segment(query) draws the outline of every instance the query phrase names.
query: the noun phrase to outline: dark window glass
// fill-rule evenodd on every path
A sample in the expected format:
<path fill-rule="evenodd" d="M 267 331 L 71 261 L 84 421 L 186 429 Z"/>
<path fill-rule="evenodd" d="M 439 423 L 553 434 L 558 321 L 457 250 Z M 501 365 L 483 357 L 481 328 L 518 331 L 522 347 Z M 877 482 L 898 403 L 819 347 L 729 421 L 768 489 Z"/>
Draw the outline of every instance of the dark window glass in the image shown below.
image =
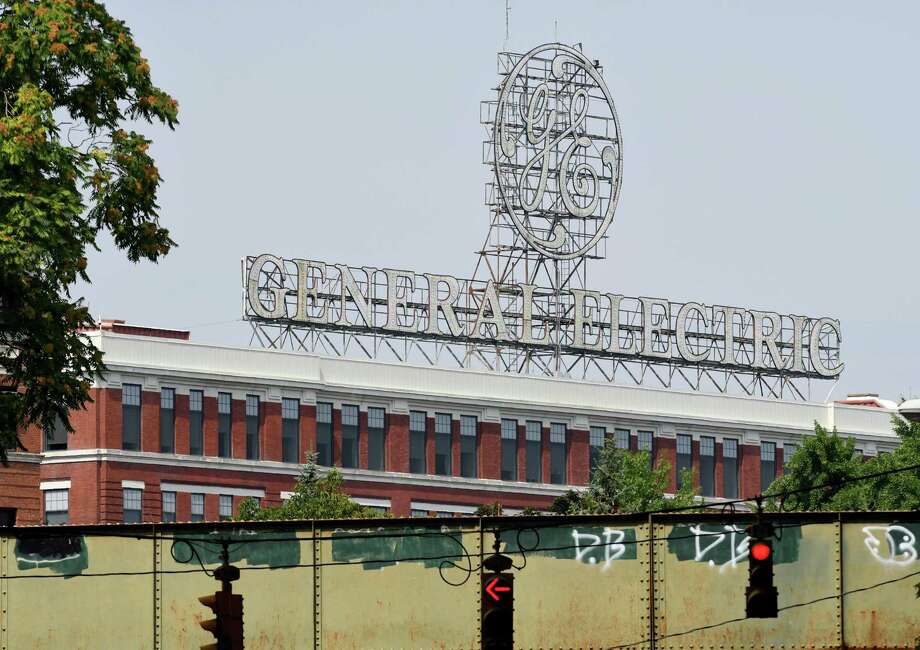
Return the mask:
<path fill-rule="evenodd" d="M 534 482 L 538 483 L 542 482 L 542 423 L 535 421 L 527 421 L 525 428 L 525 454 L 526 458 L 525 473 L 527 482 Z"/>
<path fill-rule="evenodd" d="M 460 422 L 460 473 L 462 477 L 473 478 L 477 477 L 478 420 L 475 416 L 462 415 Z"/>
<path fill-rule="evenodd" d="M 412 411 L 410 414 L 410 473 L 424 474 L 427 472 L 426 455 L 426 412 Z"/>
<path fill-rule="evenodd" d="M 317 444 L 318 464 L 325 466 L 332 466 L 333 462 L 332 429 L 332 404 L 328 403 L 317 403 Z"/>
<path fill-rule="evenodd" d="M 160 451 L 163 453 L 175 453 L 175 390 L 172 388 L 161 388 L 160 413 Z"/>
<path fill-rule="evenodd" d="M 195 455 L 203 455 L 203 391 L 199 390 L 190 390 L 189 395 L 189 430 L 190 454 Z"/>
<path fill-rule="evenodd" d="M 738 498 L 738 441 L 734 439 L 723 439 L 723 496 L 727 498 Z"/>
<path fill-rule="evenodd" d="M 232 495 L 219 495 L 219 519 L 223 521 L 231 519 L 233 515 L 233 499 Z"/>
<path fill-rule="evenodd" d="M 451 475 L 451 435 L 452 415 L 437 412 L 435 422 L 435 474 L 442 475 Z"/>
<path fill-rule="evenodd" d="M 63 422 L 60 418 L 56 418 L 53 427 L 44 429 L 44 451 L 67 450 L 67 438 L 68 432 L 64 426 Z"/>
<path fill-rule="evenodd" d="M 204 494 L 191 494 L 191 522 L 204 521 Z"/>
<path fill-rule="evenodd" d="M 677 462 L 676 466 L 677 486 L 679 490 L 682 486 L 681 475 L 684 469 L 692 469 L 692 436 L 687 434 L 677 434 L 677 439 L 676 443 L 677 449 Z"/>
<path fill-rule="evenodd" d="M 637 447 L 639 451 L 647 452 L 650 467 L 654 466 L 653 432 L 649 431 L 639 431 L 637 437 Z"/>
<path fill-rule="evenodd" d="M 359 411 L 358 406 L 350 405 L 342 405 L 342 455 L 341 462 L 343 468 L 357 468 L 359 463 Z"/>
<path fill-rule="evenodd" d="M 138 523 L 142 521 L 142 490 L 133 488 L 123 488 L 123 521 L 126 523 Z"/>
<path fill-rule="evenodd" d="M 45 490 L 43 494 L 44 500 L 45 524 L 65 524 L 69 522 L 68 510 L 69 502 L 69 489 L 58 489 L 56 490 Z"/>
<path fill-rule="evenodd" d="M 591 426 L 589 432 L 589 467 L 590 477 L 594 476 L 600 455 L 605 443 L 606 435 L 606 431 L 605 427 L 599 426 Z"/>
<path fill-rule="evenodd" d="M 775 478 L 776 469 L 775 462 L 775 443 L 771 442 L 761 442 L 761 492 L 765 492 L 772 483 Z"/>
<path fill-rule="evenodd" d="M 299 462 L 300 432 L 300 404 L 298 399 L 282 398 L 282 462 L 295 463 Z"/>
<path fill-rule="evenodd" d="M 230 393 L 218 393 L 218 456 L 228 458 L 231 456 L 231 426 L 232 420 L 231 411 L 232 397 Z"/>
<path fill-rule="evenodd" d="M 566 484 L 566 459 L 567 455 L 566 434 L 566 428 L 565 424 L 559 423 L 551 423 L 550 438 L 550 482 L 553 484 Z"/>
<path fill-rule="evenodd" d="M 385 470 L 386 425 L 386 418 L 384 408 L 368 407 L 368 469 L 381 471 Z"/>
<path fill-rule="evenodd" d="M 703 496 L 713 497 L 715 494 L 714 486 L 715 482 L 715 438 L 704 436 L 700 438 L 700 480 L 701 492 Z"/>
<path fill-rule="evenodd" d="M 508 419 L 501 420 L 501 479 L 505 481 L 518 481 L 517 462 L 518 449 L 517 432 L 517 428 L 518 424 L 516 420 Z"/>
<path fill-rule="evenodd" d="M 176 492 L 165 491 L 161 493 L 162 503 L 162 522 L 176 522 Z"/>
<path fill-rule="evenodd" d="M 783 466 L 784 470 L 788 466 L 789 462 L 797 450 L 798 445 L 793 443 L 784 443 L 784 449 Z M 862 453 L 858 450 L 857 450 L 860 454 Z"/>
<path fill-rule="evenodd" d="M 259 426 L 260 416 L 260 401 L 258 396 L 254 395 L 246 395 L 246 441 L 247 459 L 260 459 L 260 454 Z"/>
<path fill-rule="evenodd" d="M 128 384 L 123 384 L 122 399 L 123 421 L 123 449 L 128 450 L 140 450 L 140 419 L 141 389 L 140 385 Z"/>
<path fill-rule="evenodd" d="M 630 447 L 629 439 L 630 435 L 630 431 L 627 429 L 615 429 L 615 442 L 616 448 L 623 450 L 628 450 Z"/>

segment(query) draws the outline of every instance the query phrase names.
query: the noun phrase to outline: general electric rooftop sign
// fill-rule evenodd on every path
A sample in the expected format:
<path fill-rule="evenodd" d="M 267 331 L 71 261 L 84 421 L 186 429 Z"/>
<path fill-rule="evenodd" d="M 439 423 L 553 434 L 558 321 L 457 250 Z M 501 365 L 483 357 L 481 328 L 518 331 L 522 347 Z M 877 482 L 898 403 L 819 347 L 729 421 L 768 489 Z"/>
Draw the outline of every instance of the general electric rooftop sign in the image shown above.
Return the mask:
<path fill-rule="evenodd" d="M 499 54 L 501 81 L 497 99 L 485 102 L 483 123 L 489 134 L 484 153 L 491 172 L 486 201 L 491 210 L 488 236 L 472 279 L 388 268 L 356 267 L 310 259 L 285 259 L 268 253 L 244 258 L 244 318 L 252 323 L 254 335 L 263 345 L 313 351 L 438 364 L 446 362 L 511 372 L 675 385 L 729 392 L 734 387 L 748 394 L 806 397 L 795 380 L 836 378 L 841 372 L 839 323 L 836 319 L 782 314 L 767 310 L 623 295 L 592 289 L 586 282 L 586 261 L 602 258 L 607 231 L 613 219 L 622 180 L 622 139 L 615 107 L 598 63 L 587 58 L 579 49 L 556 43 L 540 46 L 523 55 Z"/>

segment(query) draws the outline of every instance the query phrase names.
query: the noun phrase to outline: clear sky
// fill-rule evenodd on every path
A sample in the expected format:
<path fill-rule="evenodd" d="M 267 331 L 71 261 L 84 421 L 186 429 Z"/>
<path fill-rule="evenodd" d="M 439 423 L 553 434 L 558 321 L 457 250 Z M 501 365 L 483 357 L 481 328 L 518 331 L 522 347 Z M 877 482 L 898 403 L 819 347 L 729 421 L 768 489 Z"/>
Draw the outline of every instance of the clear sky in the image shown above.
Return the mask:
<path fill-rule="evenodd" d="M 920 393 L 917 335 L 920 331 L 920 220 L 920 88 L 918 82 L 920 2 L 530 2 L 512 1 L 509 50 L 524 51 L 549 40 L 583 44 L 586 55 L 601 62 L 619 114 L 624 140 L 624 183 L 605 259 L 589 267 L 589 283 L 598 290 L 759 308 L 842 320 L 845 370 L 831 397 L 867 390 L 892 398 Z M 481 163 L 480 100 L 495 95 L 497 54 L 505 40 L 505 2 L 108 2 L 109 11 L 128 23 L 152 68 L 153 79 L 180 103 L 180 124 L 174 132 L 145 126 L 164 181 L 160 194 L 161 218 L 180 246 L 159 264 L 132 265 L 107 242 L 89 261 L 93 285 L 76 287 L 96 316 L 191 330 L 193 340 L 247 345 L 250 333 L 241 315 L 240 258 L 264 252 L 329 261 L 469 276 L 488 224 L 482 189 L 489 172 Z M 821 401 L 832 384 L 811 392 Z"/>

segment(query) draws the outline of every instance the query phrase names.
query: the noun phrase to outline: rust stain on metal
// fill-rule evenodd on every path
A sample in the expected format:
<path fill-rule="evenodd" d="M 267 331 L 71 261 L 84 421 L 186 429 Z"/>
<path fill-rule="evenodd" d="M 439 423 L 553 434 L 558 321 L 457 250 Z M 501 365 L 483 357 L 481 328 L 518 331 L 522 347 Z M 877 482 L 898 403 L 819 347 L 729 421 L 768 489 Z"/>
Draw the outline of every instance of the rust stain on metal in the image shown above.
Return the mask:
<path fill-rule="evenodd" d="M 837 518 L 822 514 L 809 518 L 784 514 L 775 516 L 798 530 L 780 543 L 786 556 L 774 566 L 781 611 L 779 619 L 743 620 L 747 575 L 746 540 L 735 530 L 745 522 L 728 516 L 663 517 L 637 522 L 626 517 L 554 518 L 536 522 L 555 529 L 543 538 L 545 550 L 529 553 L 515 577 L 515 646 L 519 648 L 594 648 L 616 646 L 650 648 L 652 630 L 656 635 L 653 647 L 681 649 L 834 648 L 845 638 L 847 650 L 913 648 L 920 634 L 914 586 L 920 579 L 920 513 L 875 514 L 864 522 L 852 514 Z M 465 649 L 478 647 L 480 584 L 478 573 L 479 545 L 480 519 L 451 522 L 457 542 L 428 544 L 415 550 L 404 521 L 372 524 L 406 537 L 392 546 L 420 555 L 448 548 L 455 563 L 462 544 L 472 559 L 468 572 L 447 568 L 458 587 L 443 581 L 437 561 L 395 561 L 374 569 L 366 559 L 382 552 L 382 545 L 351 543 L 334 554 L 332 533 L 352 525 L 339 522 L 304 522 L 317 535 L 298 543 L 302 567 L 252 571 L 247 559 L 238 562 L 243 574 L 237 584 L 244 598 L 246 648 L 311 647 L 314 623 L 321 648 L 416 648 Z M 113 538 L 107 526 L 104 539 L 85 529 L 88 551 L 80 575 L 119 571 L 104 582 L 83 577 L 68 578 L 34 561 L 19 564 L 12 556 L 0 568 L 6 595 L 3 621 L 8 648 L 119 647 L 124 638 L 136 640 L 135 647 L 148 648 L 154 638 L 165 648 L 196 647 L 209 639 L 199 625 L 206 613 L 196 599 L 214 589 L 216 583 L 202 574 L 172 574 L 168 571 L 190 567 L 164 556 L 158 583 L 150 578 L 151 547 L 146 539 Z M 9 550 L 16 529 L 0 532 L 0 540 Z M 162 601 L 162 616 L 151 615 L 155 594 Z M 520 520 L 509 518 L 498 521 L 511 531 Z M 310 562 L 324 563 L 319 581 Z M 643 541 L 650 537 L 661 540 L 652 551 Z"/>

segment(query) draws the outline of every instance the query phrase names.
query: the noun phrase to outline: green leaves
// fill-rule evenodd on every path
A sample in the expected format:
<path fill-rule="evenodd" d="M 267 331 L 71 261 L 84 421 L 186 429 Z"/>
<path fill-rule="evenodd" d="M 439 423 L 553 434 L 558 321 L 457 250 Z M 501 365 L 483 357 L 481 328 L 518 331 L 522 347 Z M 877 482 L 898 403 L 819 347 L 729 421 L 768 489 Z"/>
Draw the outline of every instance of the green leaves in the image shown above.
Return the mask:
<path fill-rule="evenodd" d="M 237 518 L 241 521 L 266 520 L 348 519 L 357 519 L 381 517 L 379 513 L 371 509 L 353 502 L 342 489 L 342 474 L 336 469 L 332 468 L 326 476 L 321 477 L 316 462 L 316 454 L 312 454 L 303 468 L 291 497 L 280 506 L 261 508 L 254 499 L 247 499 L 241 503 Z"/>
<path fill-rule="evenodd" d="M 920 424 L 907 422 L 896 416 L 892 416 L 892 425 L 902 444 L 891 453 L 866 459 L 855 453 L 853 439 L 840 437 L 836 431 L 829 433 L 816 423 L 814 437 L 808 437 L 788 462 L 784 474 L 769 487 L 768 494 L 778 494 L 789 491 L 804 490 L 801 494 L 790 495 L 783 500 L 771 499 L 766 506 L 775 509 L 813 511 L 828 510 L 832 511 L 915 510 L 920 508 L 920 471 L 899 472 L 884 476 L 855 481 L 849 480 L 885 471 L 920 464 Z M 836 486 L 814 490 L 807 489 L 830 483 Z"/>
<path fill-rule="evenodd" d="M 561 514 L 595 514 L 644 512 L 693 506 L 696 494 L 690 471 L 685 471 L 681 477 L 682 488 L 669 500 L 665 495 L 668 488 L 671 469 L 667 461 L 660 461 L 654 468 L 650 467 L 648 452 L 633 452 L 616 448 L 614 440 L 608 440 L 601 452 L 595 469 L 586 492 L 568 492 L 554 501 L 552 511 Z"/>
<path fill-rule="evenodd" d="M 121 126 L 129 119 L 165 122 L 171 129 L 176 123 L 177 103 L 152 83 L 149 69 L 125 24 L 112 18 L 101 4 L 87 0 L 20 0 L 0 6 L 0 194 L 0 365 L 19 392 L 0 400 L 0 460 L 6 460 L 6 450 L 21 447 L 17 432 L 31 424 L 51 426 L 58 417 L 68 424 L 67 411 L 82 408 L 90 398 L 89 383 L 105 370 L 102 357 L 79 331 L 95 325 L 81 299 L 72 300 L 68 292 L 78 277 L 88 282 L 86 251 L 107 230 L 132 262 L 142 258 L 156 261 L 176 244 L 159 224 L 156 191 L 162 179 L 148 151 L 150 140 Z"/>

